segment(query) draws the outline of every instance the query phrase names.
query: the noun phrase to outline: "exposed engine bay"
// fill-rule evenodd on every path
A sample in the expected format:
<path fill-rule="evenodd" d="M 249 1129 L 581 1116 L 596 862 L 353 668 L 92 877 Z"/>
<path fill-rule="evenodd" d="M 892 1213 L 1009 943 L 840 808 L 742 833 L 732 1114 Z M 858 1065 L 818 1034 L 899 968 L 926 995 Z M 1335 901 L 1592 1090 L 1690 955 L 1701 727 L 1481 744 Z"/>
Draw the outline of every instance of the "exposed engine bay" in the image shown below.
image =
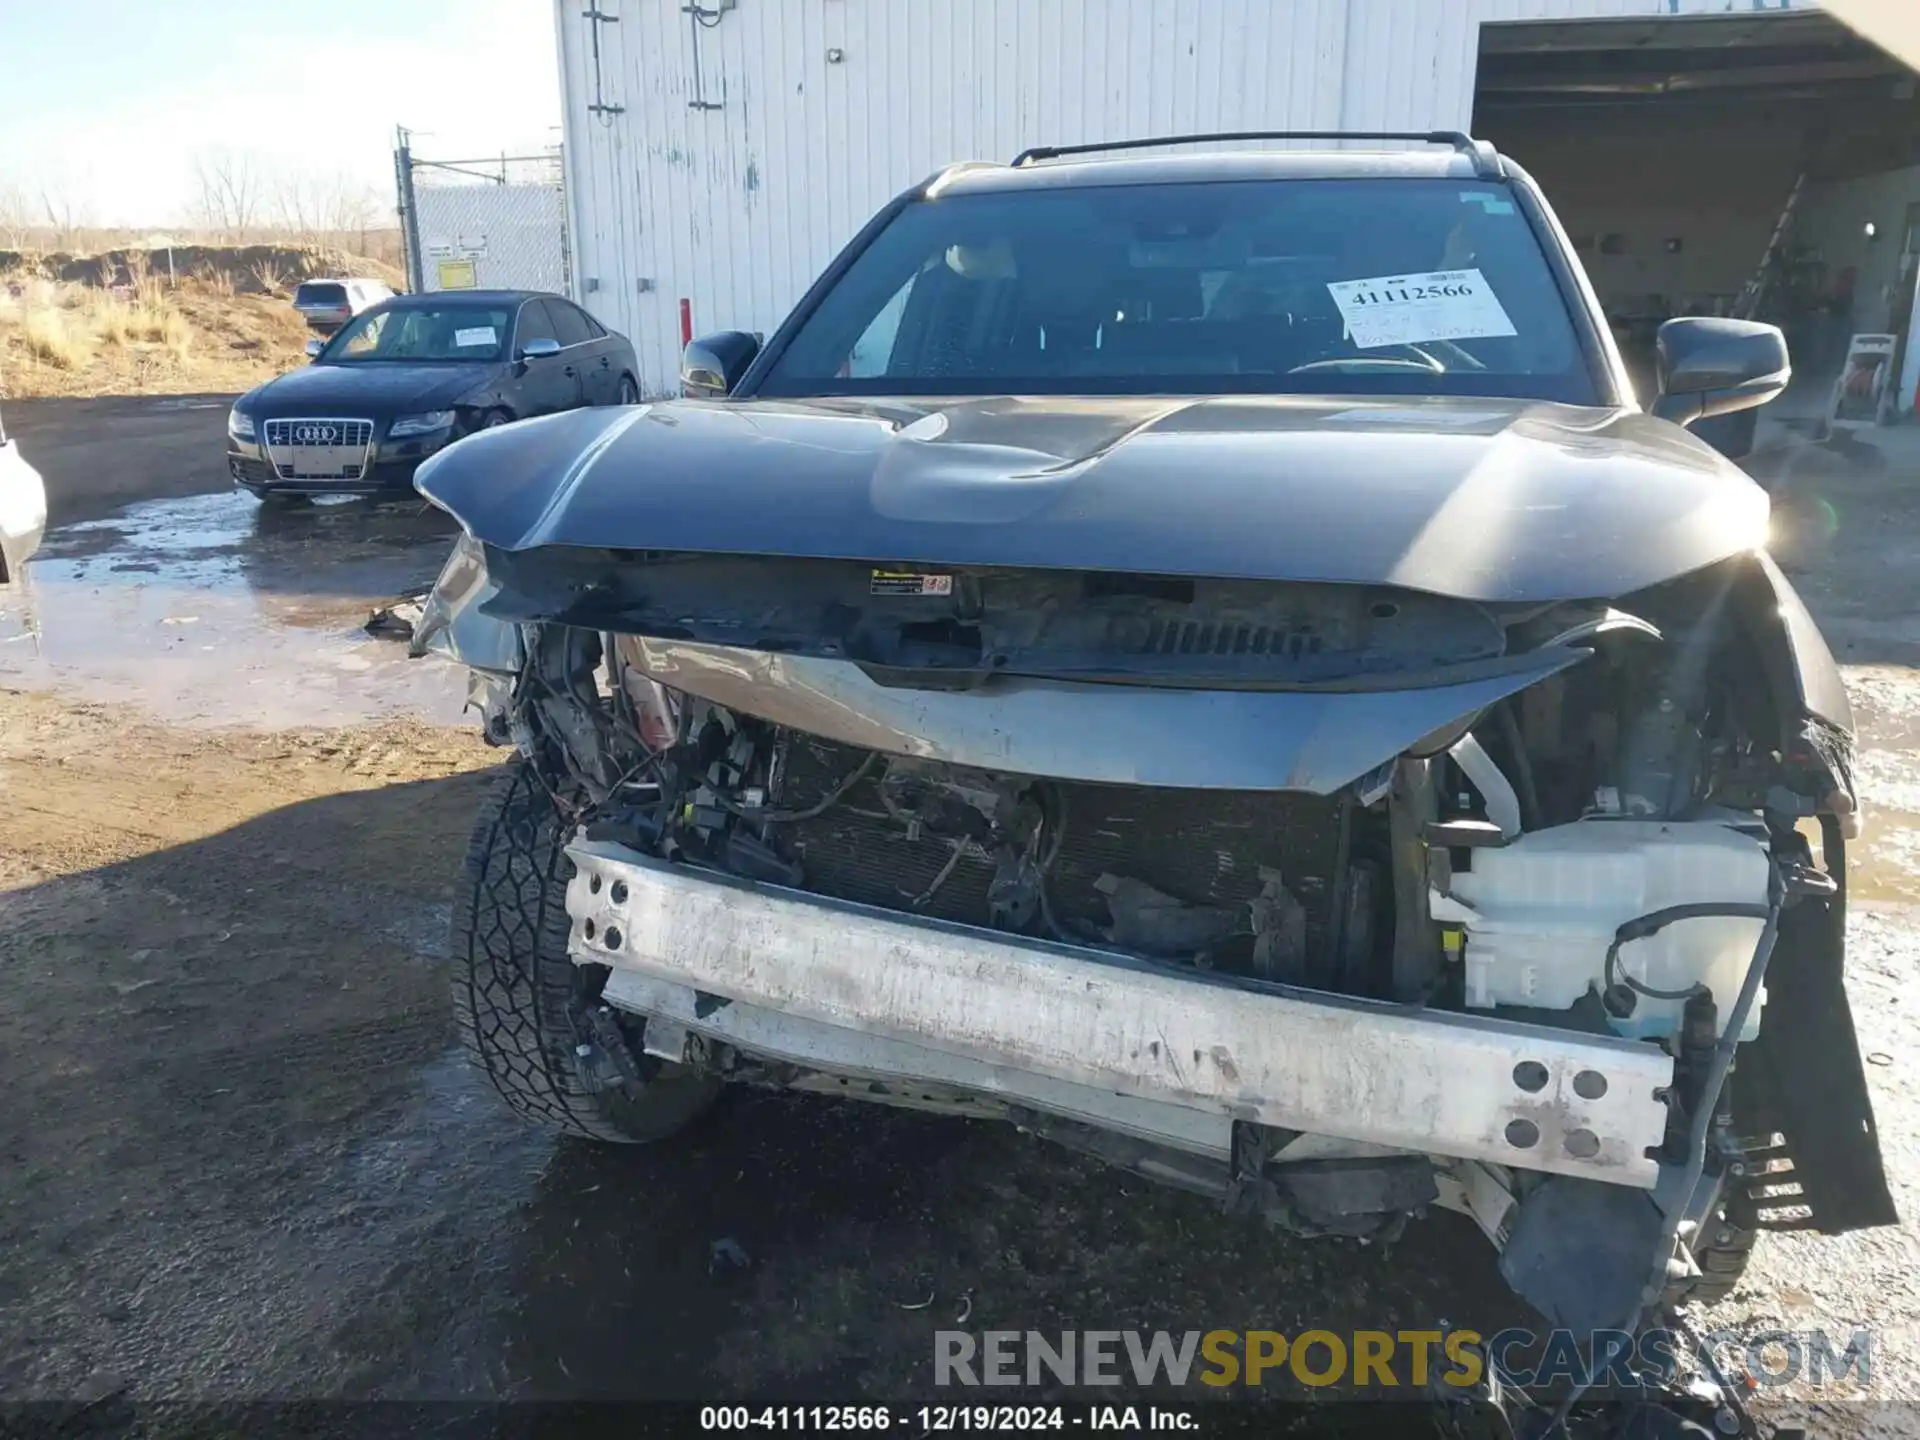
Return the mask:
<path fill-rule="evenodd" d="M 1760 656 L 1741 647 L 1731 566 L 1638 596 L 1636 610 L 1578 603 L 1515 611 L 1365 587 L 1208 583 L 1135 576 L 931 573 L 824 562 L 766 562 L 668 555 L 620 568 L 621 593 L 588 586 L 575 617 L 644 633 L 539 627 L 521 687 L 522 725 L 547 737 L 555 787 L 591 797 L 592 816 L 646 853 L 847 901 L 1286 985 L 1453 1009 L 1550 1011 L 1561 1023 L 1655 1039 L 1678 1034 L 1685 998 L 1704 987 L 1724 1017 L 1766 916 L 1773 863 L 1811 863 L 1794 825 L 1824 805 L 1852 814 L 1846 736 L 1815 723 L 1782 742 Z M 1256 769 L 1247 788 L 1049 777 L 953 762 L 935 734 L 907 754 L 857 715 L 824 713 L 819 685 L 777 691 L 753 665 L 770 653 L 868 672 L 869 693 L 917 703 L 953 692 L 985 712 L 1017 675 L 1074 682 L 1117 715 L 1134 687 L 1232 686 L 1294 698 L 1330 685 L 1377 695 L 1499 673 L 1516 689 L 1453 718 L 1355 776 L 1316 774 L 1312 787 L 1279 787 Z M 1222 739 L 1192 726 L 1128 738 L 1204 752 Z M 1641 934 L 1616 936 L 1624 922 L 1681 905 L 1688 914 Z M 1146 756 L 1130 764 L 1148 777 L 1181 773 Z M 536 608 L 537 585 L 496 610 Z"/>
<path fill-rule="evenodd" d="M 669 1067 L 744 1082 L 1001 1119 L 1302 1233 L 1387 1238 L 1433 1204 L 1469 1213 L 1498 1247 L 1514 1288 L 1559 1324 L 1604 1328 L 1711 1281 L 1686 1236 L 1782 1224 L 1848 1227 L 1846 1190 L 1806 1171 L 1779 1072 L 1805 1049 L 1766 1024 L 1770 960 L 1824 932 L 1855 807 L 1848 733 L 1794 694 L 1792 649 L 1764 560 L 1746 556 L 1615 602 L 1499 606 L 1385 589 L 954 571 L 624 553 L 615 567 L 569 555 L 542 568 L 468 544 L 449 566 L 422 637 L 514 619 L 518 638 L 478 686 L 492 734 L 521 748 L 573 829 L 570 950 L 582 976 L 577 1053 L 595 1084 L 617 1088 Z M 1787 959 L 1774 971 L 1800 1004 L 1818 988 L 1798 972 L 1838 954 Z M 1075 762 L 1054 770 L 973 762 L 1070 749 Z M 1070 716 L 1051 751 L 1034 716 Z"/>

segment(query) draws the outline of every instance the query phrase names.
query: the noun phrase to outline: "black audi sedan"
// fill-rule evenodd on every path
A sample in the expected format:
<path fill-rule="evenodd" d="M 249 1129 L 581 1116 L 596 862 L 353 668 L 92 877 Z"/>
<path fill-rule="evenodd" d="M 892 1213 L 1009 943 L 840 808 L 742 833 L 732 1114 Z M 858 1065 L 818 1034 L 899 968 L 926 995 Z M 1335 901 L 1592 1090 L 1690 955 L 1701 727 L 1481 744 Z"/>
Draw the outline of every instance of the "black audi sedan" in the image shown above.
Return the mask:
<path fill-rule="evenodd" d="M 409 493 L 418 462 L 464 435 L 529 417 L 593 405 L 632 404 L 638 400 L 638 367 L 631 344 L 562 296 L 532 292 L 475 290 L 399 296 L 353 318 L 327 339 L 309 341 L 310 365 L 264 383 L 237 399 L 228 418 L 228 468 L 235 483 L 263 500 L 330 494 Z"/>

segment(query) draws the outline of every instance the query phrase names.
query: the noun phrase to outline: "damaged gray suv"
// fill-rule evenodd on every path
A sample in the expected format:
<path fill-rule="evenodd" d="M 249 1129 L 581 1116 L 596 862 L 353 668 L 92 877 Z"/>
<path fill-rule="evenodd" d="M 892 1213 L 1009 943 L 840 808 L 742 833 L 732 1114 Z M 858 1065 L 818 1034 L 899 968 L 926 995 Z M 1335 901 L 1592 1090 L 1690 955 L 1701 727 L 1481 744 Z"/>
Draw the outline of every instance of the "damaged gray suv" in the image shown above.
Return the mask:
<path fill-rule="evenodd" d="M 1779 331 L 1730 319 L 1674 319 L 1661 330 L 1659 394 L 1638 404 L 1580 264 L 1532 180 L 1482 142 L 1448 134 L 1349 137 L 1428 146 L 1086 156 L 1090 145 L 947 169 L 892 202 L 849 244 L 769 341 L 730 331 L 687 348 L 681 400 L 547 417 L 463 439 L 422 466 L 417 487 L 464 527 L 415 642 L 467 664 L 490 736 L 520 753 L 477 827 L 455 923 L 454 1001 L 472 1057 L 516 1111 L 576 1136 L 648 1142 L 695 1122 L 724 1081 L 999 1119 L 1303 1234 L 1387 1238 L 1434 1205 L 1471 1215 L 1518 1292 L 1557 1324 L 1630 1327 L 1658 1304 L 1725 1294 L 1764 1227 L 1841 1231 L 1894 1222 L 1842 978 L 1847 843 L 1860 832 L 1849 702 L 1830 652 L 1767 550 L 1765 494 L 1687 425 L 1767 401 L 1789 378 Z"/>

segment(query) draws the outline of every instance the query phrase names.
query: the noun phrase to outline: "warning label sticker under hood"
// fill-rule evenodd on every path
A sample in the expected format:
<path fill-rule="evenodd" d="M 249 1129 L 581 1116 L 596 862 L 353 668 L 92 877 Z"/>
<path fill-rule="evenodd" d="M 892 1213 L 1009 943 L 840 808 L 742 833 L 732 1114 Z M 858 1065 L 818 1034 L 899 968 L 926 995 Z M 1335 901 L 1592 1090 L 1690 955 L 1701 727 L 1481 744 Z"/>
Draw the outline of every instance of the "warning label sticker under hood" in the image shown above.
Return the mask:
<path fill-rule="evenodd" d="M 874 569 L 870 574 L 870 594 L 878 596 L 950 596 L 953 589 L 953 574 L 897 569 Z"/>

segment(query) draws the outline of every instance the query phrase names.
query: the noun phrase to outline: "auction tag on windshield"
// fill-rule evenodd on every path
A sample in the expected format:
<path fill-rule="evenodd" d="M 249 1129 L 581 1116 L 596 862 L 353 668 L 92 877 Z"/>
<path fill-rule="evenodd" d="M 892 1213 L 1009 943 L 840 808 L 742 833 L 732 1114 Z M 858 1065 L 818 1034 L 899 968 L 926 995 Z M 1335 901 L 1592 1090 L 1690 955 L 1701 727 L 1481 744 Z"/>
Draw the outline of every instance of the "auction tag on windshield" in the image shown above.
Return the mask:
<path fill-rule="evenodd" d="M 457 348 L 492 346 L 497 344 L 497 332 L 493 326 L 460 328 L 454 332 L 454 343 Z"/>
<path fill-rule="evenodd" d="M 1361 350 L 1428 341 L 1513 336 L 1517 333 L 1501 303 L 1477 268 L 1453 271 L 1378 277 L 1328 283 L 1328 289 L 1345 322 L 1354 345 Z"/>
<path fill-rule="evenodd" d="M 953 576 L 949 573 L 935 573 L 875 568 L 871 571 L 870 590 L 871 595 L 908 596 L 946 596 L 952 594 Z"/>

